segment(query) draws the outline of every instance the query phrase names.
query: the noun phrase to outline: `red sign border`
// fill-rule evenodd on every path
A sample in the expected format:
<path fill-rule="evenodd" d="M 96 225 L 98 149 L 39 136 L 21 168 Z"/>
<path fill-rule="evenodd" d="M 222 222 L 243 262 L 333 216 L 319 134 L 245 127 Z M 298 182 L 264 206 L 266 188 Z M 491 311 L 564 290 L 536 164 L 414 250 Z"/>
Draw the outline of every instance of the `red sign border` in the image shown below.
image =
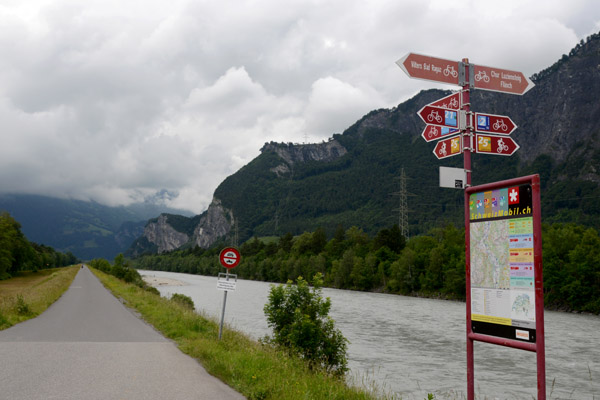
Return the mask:
<path fill-rule="evenodd" d="M 233 247 L 227 247 L 223 249 L 222 249 L 219 255 L 219 261 L 222 266 L 228 269 L 234 268 L 235 267 L 239 264 L 241 260 L 241 256 L 240 252 L 237 248 Z M 237 254 L 237 262 L 234 264 L 228 264 L 223 261 L 224 257 L 224 254 L 229 251 L 231 251 Z"/>

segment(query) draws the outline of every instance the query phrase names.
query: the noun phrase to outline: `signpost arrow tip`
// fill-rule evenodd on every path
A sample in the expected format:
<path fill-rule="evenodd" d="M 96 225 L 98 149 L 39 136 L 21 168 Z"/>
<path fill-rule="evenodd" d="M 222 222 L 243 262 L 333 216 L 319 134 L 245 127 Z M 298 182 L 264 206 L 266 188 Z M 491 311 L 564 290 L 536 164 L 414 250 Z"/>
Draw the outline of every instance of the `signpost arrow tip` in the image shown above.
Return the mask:
<path fill-rule="evenodd" d="M 398 60 L 397 59 L 396 63 L 405 73 L 407 75 L 410 77 L 410 73 L 409 72 L 406 68 L 404 64 L 404 63 L 411 53 L 407 53 L 407 54 Z"/>

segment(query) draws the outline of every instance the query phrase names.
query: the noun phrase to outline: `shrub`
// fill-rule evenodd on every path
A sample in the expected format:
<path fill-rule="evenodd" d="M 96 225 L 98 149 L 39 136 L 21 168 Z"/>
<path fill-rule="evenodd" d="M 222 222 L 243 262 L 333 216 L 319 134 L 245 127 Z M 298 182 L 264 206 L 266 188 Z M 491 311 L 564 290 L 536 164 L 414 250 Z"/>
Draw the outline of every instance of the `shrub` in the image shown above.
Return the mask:
<path fill-rule="evenodd" d="M 8 321 L 4 315 L 0 312 L 0 330 L 3 329 L 5 328 L 3 327 L 9 327 L 10 325 Z"/>
<path fill-rule="evenodd" d="M 17 313 L 20 315 L 28 315 L 32 312 L 30 307 L 25 301 L 22 295 L 18 294 L 20 295 L 17 295 L 16 305 L 15 305 Z"/>
<path fill-rule="evenodd" d="M 347 340 L 339 330 L 335 328 L 333 319 L 328 316 L 331 305 L 330 298 L 323 299 L 321 294 L 323 281 L 322 274 L 317 273 L 313 279 L 313 288 L 309 287 L 308 282 L 299 276 L 296 284 L 289 280 L 286 285 L 271 286 L 268 303 L 263 307 L 269 325 L 273 330 L 273 338 L 267 338 L 270 342 L 283 347 L 307 360 L 311 368 L 322 368 L 335 375 L 342 376 L 347 370 Z"/>
<path fill-rule="evenodd" d="M 176 302 L 194 311 L 195 307 L 193 300 L 188 296 L 181 294 L 176 293 L 171 296 L 171 300 Z"/>
<path fill-rule="evenodd" d="M 159 290 L 155 287 L 146 285 L 145 287 L 144 285 L 144 289 L 149 292 L 154 294 L 160 296 L 160 294 Z"/>

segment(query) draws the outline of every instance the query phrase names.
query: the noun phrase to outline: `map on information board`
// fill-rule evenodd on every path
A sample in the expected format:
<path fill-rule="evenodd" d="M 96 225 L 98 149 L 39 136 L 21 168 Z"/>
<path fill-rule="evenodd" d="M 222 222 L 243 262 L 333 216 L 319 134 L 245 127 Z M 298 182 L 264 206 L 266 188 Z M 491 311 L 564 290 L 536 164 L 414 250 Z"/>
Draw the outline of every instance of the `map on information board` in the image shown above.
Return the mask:
<path fill-rule="evenodd" d="M 509 244 L 508 237 L 508 225 L 503 221 L 495 221 L 491 222 L 473 224 L 471 231 L 471 252 L 475 256 L 471 258 L 471 286 L 499 289 L 510 289 L 510 271 L 507 267 L 509 254 L 508 249 Z"/>
<path fill-rule="evenodd" d="M 474 332 L 533 342 L 535 341 L 535 294 L 533 226 L 531 184 L 471 194 L 469 199 L 470 227 L 470 270 L 471 314 L 472 328 Z"/>

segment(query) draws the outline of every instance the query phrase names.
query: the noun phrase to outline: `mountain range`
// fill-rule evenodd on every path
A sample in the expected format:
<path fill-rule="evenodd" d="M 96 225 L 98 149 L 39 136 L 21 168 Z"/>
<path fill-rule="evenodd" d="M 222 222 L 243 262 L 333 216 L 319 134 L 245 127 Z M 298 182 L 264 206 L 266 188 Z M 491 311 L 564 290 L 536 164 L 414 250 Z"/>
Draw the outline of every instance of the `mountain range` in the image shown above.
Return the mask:
<path fill-rule="evenodd" d="M 8 211 L 13 218 L 21 224 L 22 231 L 30 241 L 52 247 L 64 253 L 70 252 L 80 259 L 87 260 L 95 258 L 105 258 L 111 260 L 119 253 L 126 251 L 134 240 L 142 234 L 148 219 L 162 212 L 181 213 L 186 212 L 149 203 L 140 203 L 119 207 L 110 207 L 95 202 L 61 199 L 37 195 L 5 194 L 0 196 L 0 211 Z"/>
<path fill-rule="evenodd" d="M 416 114 L 423 106 L 453 92 L 438 90 L 426 90 L 394 108 L 374 110 L 344 131 L 321 144 L 265 143 L 259 156 L 222 182 L 215 191 L 213 201 L 205 213 L 191 218 L 170 214 L 163 214 L 147 223 L 142 234 L 129 249 L 128 254 L 133 256 L 195 246 L 206 248 L 223 239 L 233 243 L 242 242 L 254 236 L 280 236 L 288 232 L 296 234 L 322 227 L 331 236 L 337 227 L 357 226 L 371 234 L 400 221 L 400 192 L 407 195 L 408 235 L 418 234 L 441 224 L 452 223 L 460 227 L 464 219 L 463 192 L 439 187 L 439 166 L 462 167 L 462 157 L 452 157 L 439 161 L 432 153 L 434 144 L 425 142 L 420 136 L 425 125 Z M 545 222 L 572 222 L 596 227 L 600 225 L 600 142 L 599 138 L 600 102 L 596 99 L 600 89 L 600 34 L 594 34 L 578 44 L 552 66 L 532 76 L 535 86 L 523 96 L 478 90 L 471 91 L 471 111 L 509 116 L 519 127 L 511 136 L 521 147 L 512 157 L 483 154 L 472 154 L 472 183 L 476 185 L 536 173 L 540 174 L 542 185 L 542 214 Z M 406 79 L 399 70 L 398 79 Z"/>

